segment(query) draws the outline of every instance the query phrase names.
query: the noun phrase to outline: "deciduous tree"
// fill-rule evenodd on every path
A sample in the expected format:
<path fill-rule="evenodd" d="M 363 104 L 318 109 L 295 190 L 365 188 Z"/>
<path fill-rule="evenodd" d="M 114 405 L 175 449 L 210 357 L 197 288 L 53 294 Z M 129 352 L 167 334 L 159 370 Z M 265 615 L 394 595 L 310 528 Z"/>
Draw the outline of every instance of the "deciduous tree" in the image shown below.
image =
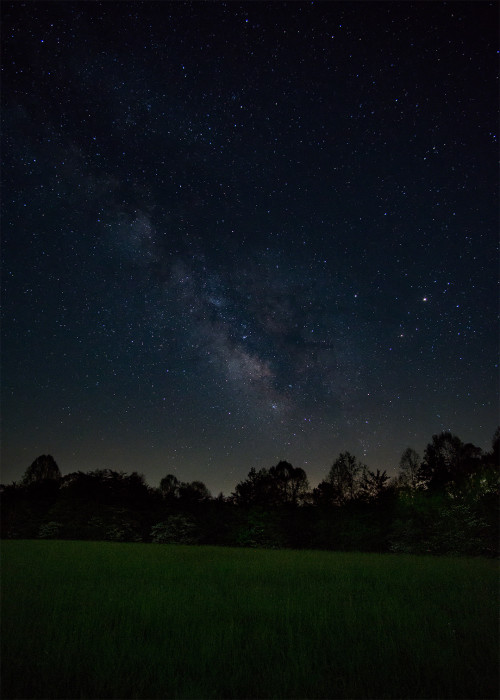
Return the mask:
<path fill-rule="evenodd" d="M 57 480 L 61 479 L 61 473 L 57 464 L 51 455 L 41 455 L 28 467 L 23 477 L 22 482 L 23 485 L 28 485 L 46 480 Z"/>
<path fill-rule="evenodd" d="M 366 467 L 353 455 L 347 451 L 340 454 L 333 464 L 325 480 L 320 483 L 313 493 L 313 497 L 316 503 L 325 504 L 342 505 L 356 497 L 359 492 L 363 471 Z"/>
<path fill-rule="evenodd" d="M 458 437 L 448 432 L 443 432 L 432 437 L 432 442 L 427 445 L 420 473 L 430 490 L 444 490 L 449 486 L 459 486 L 479 468 L 481 464 L 482 450 L 471 443 L 464 444 Z"/>
<path fill-rule="evenodd" d="M 406 448 L 401 457 L 399 464 L 399 472 L 397 478 L 397 485 L 403 488 L 407 488 L 411 490 L 415 490 L 423 485 L 422 475 L 420 471 L 421 467 L 421 462 L 419 454 L 415 450 L 410 447 Z"/>

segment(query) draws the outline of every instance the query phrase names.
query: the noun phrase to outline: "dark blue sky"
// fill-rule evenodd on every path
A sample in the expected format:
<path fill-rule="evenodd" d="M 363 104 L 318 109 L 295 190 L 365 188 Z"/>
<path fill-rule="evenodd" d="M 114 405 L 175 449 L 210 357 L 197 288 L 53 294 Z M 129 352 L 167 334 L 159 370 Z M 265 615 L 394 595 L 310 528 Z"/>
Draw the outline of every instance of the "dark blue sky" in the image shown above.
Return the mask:
<path fill-rule="evenodd" d="M 498 419 L 497 232 L 498 17 L 496 3 L 260 3 L 128 3 L 3 3 L 2 406 L 2 482 L 18 479 L 38 454 L 52 453 L 63 472 L 101 468 L 143 472 L 153 486 L 167 473 L 204 481 L 212 491 L 229 493 L 251 468 L 268 467 L 283 458 L 305 469 L 313 485 L 322 478 L 339 452 L 348 449 L 371 467 L 394 471 L 407 445 L 422 453 L 432 435 L 445 429 L 488 449 Z"/>

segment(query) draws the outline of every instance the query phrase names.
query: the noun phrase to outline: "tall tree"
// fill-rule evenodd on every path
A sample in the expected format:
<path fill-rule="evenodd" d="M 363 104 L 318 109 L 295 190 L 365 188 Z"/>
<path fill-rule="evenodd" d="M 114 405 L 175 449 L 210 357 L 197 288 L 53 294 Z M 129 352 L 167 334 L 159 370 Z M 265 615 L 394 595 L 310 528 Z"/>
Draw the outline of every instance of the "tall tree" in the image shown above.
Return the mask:
<path fill-rule="evenodd" d="M 376 472 L 373 472 L 365 468 L 360 481 L 359 493 L 362 498 L 369 501 L 374 501 L 380 498 L 387 487 L 387 483 L 389 480 L 389 476 L 387 475 L 385 469 L 382 473 L 378 468 Z"/>
<path fill-rule="evenodd" d="M 325 480 L 323 480 L 313 492 L 313 498 L 316 503 L 321 504 L 325 504 L 342 505 L 356 497 L 359 491 L 363 472 L 366 467 L 353 455 L 347 451 L 340 454 L 333 464 Z"/>
<path fill-rule="evenodd" d="M 420 472 L 429 489 L 435 491 L 444 490 L 450 485 L 458 486 L 481 466 L 482 450 L 471 443 L 464 444 L 458 437 L 448 432 L 443 432 L 432 437 L 432 442 L 428 444 L 424 453 L 424 458 Z"/>
<path fill-rule="evenodd" d="M 257 471 L 253 467 L 249 473 L 247 479 L 238 483 L 232 496 L 232 500 L 239 505 L 251 506 L 256 505 L 266 507 L 284 505 L 299 505 L 304 499 L 308 489 L 308 483 L 307 476 L 304 470 L 300 468 L 295 468 L 289 463 L 281 460 L 277 465 Z"/>
<path fill-rule="evenodd" d="M 28 467 L 23 477 L 22 482 L 23 485 L 28 485 L 47 480 L 57 480 L 61 479 L 61 473 L 57 464 L 51 455 L 41 455 Z"/>
<path fill-rule="evenodd" d="M 399 473 L 397 477 L 397 482 L 400 487 L 416 490 L 420 486 L 422 485 L 422 477 L 420 472 L 421 464 L 420 456 L 415 450 L 410 447 L 406 448 L 401 457 L 399 464 Z"/>
<path fill-rule="evenodd" d="M 209 490 L 203 482 L 197 480 L 187 483 L 179 483 L 179 499 L 191 503 L 196 503 L 209 500 L 211 499 L 211 494 Z"/>
<path fill-rule="evenodd" d="M 258 471 L 252 467 L 249 472 L 247 478 L 237 484 L 231 497 L 234 503 L 241 506 L 268 505 L 272 499 L 272 494 L 271 481 L 268 470 L 263 468 Z"/>
<path fill-rule="evenodd" d="M 289 463 L 285 461 L 280 461 L 277 465 L 270 468 L 268 473 L 270 480 L 271 491 L 276 504 L 281 504 L 298 505 L 303 499 L 309 488 L 308 483 L 307 476 L 304 470 L 300 468 L 295 468 Z"/>
<path fill-rule="evenodd" d="M 176 476 L 171 474 L 167 474 L 166 476 L 161 479 L 159 488 L 161 493 L 164 498 L 169 499 L 179 498 L 179 489 L 181 484 L 179 480 Z"/>

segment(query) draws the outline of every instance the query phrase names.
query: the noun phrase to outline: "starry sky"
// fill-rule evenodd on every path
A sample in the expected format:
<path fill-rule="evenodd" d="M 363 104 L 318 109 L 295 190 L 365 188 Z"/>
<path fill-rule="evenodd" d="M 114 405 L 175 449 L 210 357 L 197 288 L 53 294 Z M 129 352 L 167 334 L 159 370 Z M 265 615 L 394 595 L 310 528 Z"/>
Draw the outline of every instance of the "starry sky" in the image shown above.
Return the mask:
<path fill-rule="evenodd" d="M 39 454 L 53 454 L 63 473 L 101 468 L 142 472 L 153 487 L 168 472 L 185 481 L 201 479 L 213 493 L 230 493 L 251 468 L 270 467 L 282 458 L 306 470 L 312 487 L 323 478 L 339 452 L 349 450 L 371 467 L 394 472 L 407 445 L 422 453 L 433 434 L 447 430 L 488 449 L 498 420 L 498 336 L 497 5 L 492 2 L 251 2 L 88 2 L 15 2 L 2 5 L 2 289 L 2 482 L 16 481 Z"/>

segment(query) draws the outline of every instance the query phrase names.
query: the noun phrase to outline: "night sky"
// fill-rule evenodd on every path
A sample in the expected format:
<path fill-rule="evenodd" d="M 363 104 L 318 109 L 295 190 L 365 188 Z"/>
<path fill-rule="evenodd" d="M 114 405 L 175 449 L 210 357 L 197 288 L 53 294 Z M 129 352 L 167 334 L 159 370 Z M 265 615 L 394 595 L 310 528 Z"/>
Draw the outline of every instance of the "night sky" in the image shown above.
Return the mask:
<path fill-rule="evenodd" d="M 181 3 L 3 2 L 2 337 L 2 483 L 18 480 L 37 455 L 52 453 L 63 473 L 101 468 L 142 472 L 153 487 L 168 472 L 185 481 L 202 480 L 212 492 L 229 494 L 251 468 L 270 467 L 282 458 L 307 471 L 312 487 L 324 477 L 339 452 L 349 450 L 371 468 L 394 472 L 407 445 L 421 453 L 433 435 L 447 429 L 487 450 L 498 421 L 497 230 L 498 8 L 496 3 L 324 2 Z"/>

